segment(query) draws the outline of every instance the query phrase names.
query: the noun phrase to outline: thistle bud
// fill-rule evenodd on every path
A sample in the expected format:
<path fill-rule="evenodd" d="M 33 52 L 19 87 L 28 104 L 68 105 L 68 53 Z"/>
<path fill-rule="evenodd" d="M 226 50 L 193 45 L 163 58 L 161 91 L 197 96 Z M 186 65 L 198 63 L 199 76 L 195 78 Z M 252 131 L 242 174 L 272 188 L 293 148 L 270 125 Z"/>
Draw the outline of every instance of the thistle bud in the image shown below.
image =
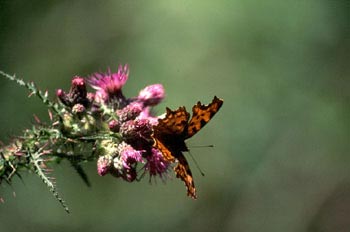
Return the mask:
<path fill-rule="evenodd" d="M 140 91 L 138 96 L 138 100 L 144 103 L 144 105 L 148 106 L 152 106 L 156 105 L 162 101 L 165 95 L 164 87 L 160 84 L 153 84 L 155 85 L 150 85 L 146 87 Z"/>
<path fill-rule="evenodd" d="M 103 176 L 107 174 L 112 165 L 113 161 L 112 162 L 112 157 L 108 155 L 104 156 L 102 156 L 98 158 L 97 165 L 97 171 L 100 176 Z"/>

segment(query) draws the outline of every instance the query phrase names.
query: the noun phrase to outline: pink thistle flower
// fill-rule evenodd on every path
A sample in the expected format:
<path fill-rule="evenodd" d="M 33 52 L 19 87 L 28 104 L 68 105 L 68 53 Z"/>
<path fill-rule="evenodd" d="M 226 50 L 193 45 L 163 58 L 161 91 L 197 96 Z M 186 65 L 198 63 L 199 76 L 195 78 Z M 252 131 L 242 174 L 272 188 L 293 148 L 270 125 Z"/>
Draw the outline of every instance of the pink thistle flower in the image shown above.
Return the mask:
<path fill-rule="evenodd" d="M 158 123 L 158 117 L 155 117 L 151 115 L 150 111 L 150 107 L 145 107 L 136 119 L 137 120 L 144 120 L 144 119 L 148 120 L 149 124 L 152 126 L 157 125 Z"/>
<path fill-rule="evenodd" d="M 111 120 L 108 124 L 109 129 L 114 132 L 119 132 L 120 126 L 120 122 L 116 120 Z"/>
<path fill-rule="evenodd" d="M 84 89 L 85 92 L 85 82 L 84 78 L 77 76 L 75 76 L 72 80 L 72 86 L 77 86 L 75 87 Z"/>
<path fill-rule="evenodd" d="M 108 94 L 106 92 L 102 91 L 97 91 L 94 95 L 94 101 L 98 103 L 104 103 L 104 102 L 108 101 Z"/>
<path fill-rule="evenodd" d="M 161 102 L 163 99 L 165 95 L 165 91 L 163 85 L 159 84 L 154 84 L 146 87 L 140 91 L 138 96 L 138 100 L 142 102 L 147 106 L 153 106 Z"/>
<path fill-rule="evenodd" d="M 70 104 L 67 94 L 63 91 L 65 90 L 59 89 L 56 90 L 56 95 L 61 102 L 65 105 L 70 105 Z"/>
<path fill-rule="evenodd" d="M 143 104 L 139 102 L 132 102 L 126 106 L 122 109 L 121 110 L 117 110 L 116 113 L 119 118 L 120 121 L 123 122 L 130 120 L 133 120 L 142 112 L 143 108 Z"/>
<path fill-rule="evenodd" d="M 95 98 L 95 94 L 90 92 L 88 93 L 87 94 L 87 98 L 90 102 L 94 102 L 93 101 Z"/>
<path fill-rule="evenodd" d="M 162 179 L 164 173 L 167 173 L 168 169 L 169 169 L 170 163 L 164 159 L 162 154 L 158 149 L 152 148 L 152 150 L 151 155 L 147 156 L 146 159 L 147 159 L 146 163 L 144 167 L 145 172 L 149 171 L 150 177 L 159 175 Z"/>
<path fill-rule="evenodd" d="M 97 162 L 97 171 L 100 176 L 102 176 L 106 175 L 109 171 L 112 164 L 112 160 L 111 156 L 110 156 L 106 155 L 108 156 L 103 156 L 99 157 L 98 161 Z"/>
<path fill-rule="evenodd" d="M 119 152 L 119 156 L 115 157 L 113 160 L 113 165 L 114 169 L 111 172 L 111 174 L 117 177 L 120 177 L 129 182 L 131 182 L 136 179 L 137 175 L 136 166 L 137 162 L 141 162 L 142 163 L 144 162 L 142 158 L 142 151 L 136 150 L 131 146 L 124 142 L 122 142 L 122 143 L 118 145 Z"/>
<path fill-rule="evenodd" d="M 142 156 L 142 152 L 137 150 L 136 150 L 129 145 L 126 145 L 120 152 L 120 156 L 123 166 L 124 169 L 131 169 L 131 165 L 132 165 L 138 162 L 143 162 Z"/>
<path fill-rule="evenodd" d="M 121 90 L 123 86 L 126 82 L 128 78 L 129 72 L 128 66 L 126 64 L 124 67 L 120 65 L 117 72 L 112 74 L 109 68 L 106 73 L 95 73 L 89 77 L 88 81 L 92 88 L 96 89 L 97 93 L 102 92 L 101 96 L 107 96 L 108 99 L 112 97 L 122 97 Z"/>
<path fill-rule="evenodd" d="M 125 122 L 121 124 L 120 131 L 119 131 L 125 140 L 135 148 L 138 149 L 143 149 L 146 145 L 146 147 L 149 146 L 149 142 L 151 137 L 152 131 L 152 125 L 150 124 L 148 119 L 136 119 L 134 120 L 130 120 Z"/>
<path fill-rule="evenodd" d="M 75 114 L 83 113 L 86 109 L 85 108 L 82 104 L 75 104 L 72 108 L 72 112 Z"/>
<path fill-rule="evenodd" d="M 76 76 L 72 79 L 71 88 L 69 92 L 70 97 L 72 100 L 73 105 L 77 103 L 82 103 L 80 104 L 86 105 L 87 95 L 87 91 L 84 78 L 77 76 Z"/>

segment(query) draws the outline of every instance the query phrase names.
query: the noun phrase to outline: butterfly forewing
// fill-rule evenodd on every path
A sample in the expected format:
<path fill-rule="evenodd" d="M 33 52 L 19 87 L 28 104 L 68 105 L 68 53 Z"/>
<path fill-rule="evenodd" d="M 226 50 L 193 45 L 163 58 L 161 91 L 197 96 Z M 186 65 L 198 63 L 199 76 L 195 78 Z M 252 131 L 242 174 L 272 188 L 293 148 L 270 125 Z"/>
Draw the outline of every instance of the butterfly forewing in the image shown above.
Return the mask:
<path fill-rule="evenodd" d="M 195 105 L 193 106 L 192 110 L 193 112 L 192 117 L 189 123 L 188 124 L 188 130 L 187 134 L 186 139 L 191 137 L 207 124 L 220 108 L 223 104 L 223 100 L 220 99 L 215 96 L 211 103 L 208 105 L 203 105 L 199 102 Z"/>
<path fill-rule="evenodd" d="M 165 118 L 161 119 L 158 120 L 158 124 L 154 128 L 154 132 L 156 133 L 174 135 L 179 135 L 183 133 L 185 129 L 188 122 L 190 116 L 188 112 L 186 111 L 185 107 L 181 107 L 176 110 L 177 111 L 172 111 L 168 108 L 166 108 L 167 112 Z"/>

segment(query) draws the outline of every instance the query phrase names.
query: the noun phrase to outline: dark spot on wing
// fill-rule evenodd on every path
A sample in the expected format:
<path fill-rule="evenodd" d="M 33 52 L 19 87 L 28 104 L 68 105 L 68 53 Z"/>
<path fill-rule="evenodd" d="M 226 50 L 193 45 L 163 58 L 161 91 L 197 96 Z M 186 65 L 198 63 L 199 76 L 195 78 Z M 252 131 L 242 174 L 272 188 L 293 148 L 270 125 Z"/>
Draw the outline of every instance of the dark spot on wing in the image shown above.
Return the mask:
<path fill-rule="evenodd" d="M 205 126 L 207 122 L 203 119 L 199 122 L 201 123 L 201 128 Z"/>
<path fill-rule="evenodd" d="M 193 130 L 193 134 L 197 133 L 198 131 L 199 130 L 195 127 L 193 127 L 192 130 Z"/>

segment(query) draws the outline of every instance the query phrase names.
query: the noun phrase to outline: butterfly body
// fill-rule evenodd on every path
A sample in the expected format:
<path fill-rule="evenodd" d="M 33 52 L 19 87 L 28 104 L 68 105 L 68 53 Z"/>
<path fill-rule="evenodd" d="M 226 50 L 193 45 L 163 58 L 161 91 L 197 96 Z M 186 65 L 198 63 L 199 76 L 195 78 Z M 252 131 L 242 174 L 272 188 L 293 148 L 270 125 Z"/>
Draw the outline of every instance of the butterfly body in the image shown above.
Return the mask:
<path fill-rule="evenodd" d="M 196 197 L 196 191 L 193 180 L 191 171 L 188 163 L 182 152 L 189 151 L 184 141 L 191 137 L 207 124 L 223 104 L 223 101 L 215 96 L 211 103 L 208 105 L 202 105 L 199 101 L 192 109 L 192 116 L 190 119 L 190 114 L 186 111 L 185 107 L 180 107 L 174 111 L 166 107 L 166 113 L 165 118 L 159 119 L 157 125 L 153 127 L 153 131 L 154 147 L 158 149 L 162 154 L 164 159 L 170 162 L 175 162 L 177 159 L 178 163 L 174 169 L 177 177 L 184 181 L 187 189 L 187 195 L 195 199 Z"/>

